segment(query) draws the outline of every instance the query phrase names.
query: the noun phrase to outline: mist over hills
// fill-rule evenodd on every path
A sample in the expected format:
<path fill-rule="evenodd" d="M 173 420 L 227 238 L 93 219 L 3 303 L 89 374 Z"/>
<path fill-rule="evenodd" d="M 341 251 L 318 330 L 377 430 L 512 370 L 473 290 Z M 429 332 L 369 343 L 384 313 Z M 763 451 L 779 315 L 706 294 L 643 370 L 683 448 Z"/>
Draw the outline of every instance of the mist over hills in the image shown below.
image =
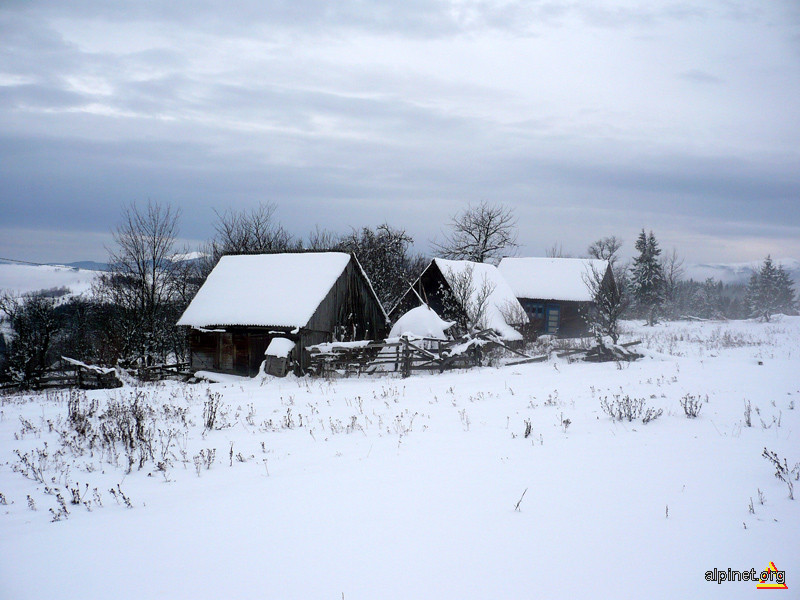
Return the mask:
<path fill-rule="evenodd" d="M 728 263 L 697 263 L 685 265 L 685 278 L 691 278 L 697 281 L 703 281 L 710 277 L 727 284 L 732 283 L 747 283 L 752 273 L 762 265 L 764 261 L 750 261 L 752 262 Z M 800 260 L 791 258 L 774 259 L 775 266 L 782 265 L 796 284 L 800 284 Z"/>

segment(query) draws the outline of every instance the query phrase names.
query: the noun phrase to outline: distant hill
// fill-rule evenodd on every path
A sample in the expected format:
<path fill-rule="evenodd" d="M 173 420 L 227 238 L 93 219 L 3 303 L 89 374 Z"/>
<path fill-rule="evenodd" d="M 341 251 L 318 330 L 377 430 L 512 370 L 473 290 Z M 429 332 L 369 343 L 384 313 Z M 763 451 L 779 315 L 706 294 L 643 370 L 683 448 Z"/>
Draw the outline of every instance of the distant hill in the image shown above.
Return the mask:
<path fill-rule="evenodd" d="M 109 267 L 107 263 L 92 261 L 76 261 L 78 262 L 64 263 L 48 263 L 49 265 L 56 266 L 60 266 L 60 265 L 82 269 L 86 270 L 101 271 L 107 271 Z"/>
<path fill-rule="evenodd" d="M 737 263 L 703 263 L 689 264 L 685 266 L 685 277 L 701 281 L 711 277 L 724 283 L 747 283 L 753 271 L 758 269 L 764 261 L 752 261 Z M 782 265 L 796 283 L 800 285 L 800 260 L 789 258 L 774 259 L 774 263 Z"/>

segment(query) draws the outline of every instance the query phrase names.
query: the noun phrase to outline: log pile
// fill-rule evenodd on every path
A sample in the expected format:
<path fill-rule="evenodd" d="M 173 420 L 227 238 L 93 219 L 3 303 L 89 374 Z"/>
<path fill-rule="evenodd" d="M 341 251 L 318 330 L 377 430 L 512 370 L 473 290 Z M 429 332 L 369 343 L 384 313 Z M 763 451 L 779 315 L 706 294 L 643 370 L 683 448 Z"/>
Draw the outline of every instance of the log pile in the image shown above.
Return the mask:
<path fill-rule="evenodd" d="M 628 361 L 633 361 L 643 357 L 643 355 L 635 352 L 628 348 L 640 344 L 640 341 L 630 342 L 625 344 L 617 345 L 610 344 L 606 345 L 601 341 L 596 345 L 585 352 L 584 361 L 591 362 Z"/>

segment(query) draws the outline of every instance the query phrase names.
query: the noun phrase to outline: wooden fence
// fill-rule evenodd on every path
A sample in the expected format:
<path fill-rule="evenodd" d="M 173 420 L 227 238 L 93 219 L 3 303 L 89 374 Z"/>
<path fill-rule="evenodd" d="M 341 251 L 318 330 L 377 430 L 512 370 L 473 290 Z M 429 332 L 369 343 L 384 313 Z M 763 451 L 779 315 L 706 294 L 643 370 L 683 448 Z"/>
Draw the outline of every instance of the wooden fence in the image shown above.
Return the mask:
<path fill-rule="evenodd" d="M 162 364 L 126 369 L 127 372 L 141 380 L 146 381 L 169 379 L 174 379 L 187 380 L 194 377 L 194 373 L 188 369 L 191 367 L 189 362 L 181 362 L 172 364 Z"/>
<path fill-rule="evenodd" d="M 0 390 L 13 392 L 22 389 L 40 390 L 56 388 L 77 387 L 83 389 L 101 389 L 119 387 L 123 384 L 118 379 L 114 369 L 89 365 L 63 356 L 59 361 L 47 369 L 39 376 L 29 381 L 23 382 L 11 382 L 0 384 Z"/>
<path fill-rule="evenodd" d="M 39 376 L 30 381 L 0 383 L 0 391 L 14 392 L 21 389 L 40 390 L 59 388 L 77 387 L 83 389 L 107 389 L 123 386 L 117 375 L 116 369 L 89 365 L 68 357 L 62 357 L 59 361 L 46 370 Z M 156 365 L 131 369 L 124 369 L 127 373 L 141 380 L 149 381 L 173 378 L 187 380 L 193 377 L 193 373 L 188 371 L 189 365 L 188 361 L 167 365 Z"/>
<path fill-rule="evenodd" d="M 502 347 L 525 358 L 520 362 L 545 361 L 547 357 L 532 357 L 508 347 L 489 329 L 452 340 L 443 340 L 432 338 L 403 337 L 377 341 L 353 342 L 337 342 L 314 345 L 306 348 L 310 355 L 310 369 L 312 373 L 324 376 L 334 374 L 369 374 L 381 372 L 396 372 L 407 378 L 414 371 L 443 371 L 455 368 L 466 368 L 481 365 L 486 351 L 496 347 Z"/>

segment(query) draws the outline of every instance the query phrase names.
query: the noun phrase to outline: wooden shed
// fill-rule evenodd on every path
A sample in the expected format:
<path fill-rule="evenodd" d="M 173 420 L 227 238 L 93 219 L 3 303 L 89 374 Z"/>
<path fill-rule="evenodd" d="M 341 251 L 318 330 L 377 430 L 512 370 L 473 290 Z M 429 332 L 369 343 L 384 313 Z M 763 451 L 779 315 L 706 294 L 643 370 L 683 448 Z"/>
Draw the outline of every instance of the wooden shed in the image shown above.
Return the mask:
<path fill-rule="evenodd" d="M 294 349 L 285 358 L 284 364 L 292 364 L 300 374 L 308 367 L 307 346 L 324 342 L 381 339 L 386 335 L 388 318 L 365 273 L 354 255 L 337 252 L 295 252 L 293 253 L 233 255 L 223 256 L 177 323 L 192 328 L 189 336 L 191 368 L 248 376 L 256 376 L 265 358 L 265 352 L 274 338 L 285 338 L 294 342 Z M 281 360 L 270 360 L 270 369 L 276 375 Z"/>
<path fill-rule="evenodd" d="M 463 301 L 474 303 L 484 290 L 488 293 L 481 325 L 495 330 L 499 336 L 507 341 L 520 341 L 523 335 L 517 330 L 527 324 L 527 318 L 513 291 L 494 265 L 469 261 L 434 258 L 390 312 L 390 320 L 395 321 L 410 310 L 420 305 L 422 300 L 444 319 L 450 321 L 461 322 L 464 310 Z M 452 290 L 462 287 L 467 278 L 471 280 L 471 291 L 465 294 L 463 290 L 454 294 Z"/>
<path fill-rule="evenodd" d="M 529 257 L 525 258 L 503 258 L 498 267 L 528 315 L 534 333 L 538 335 L 557 335 L 563 337 L 579 337 L 590 334 L 583 316 L 593 307 L 594 298 L 587 281 L 593 271 L 603 274 L 602 285 L 615 285 L 612 271 L 607 260 Z"/>

